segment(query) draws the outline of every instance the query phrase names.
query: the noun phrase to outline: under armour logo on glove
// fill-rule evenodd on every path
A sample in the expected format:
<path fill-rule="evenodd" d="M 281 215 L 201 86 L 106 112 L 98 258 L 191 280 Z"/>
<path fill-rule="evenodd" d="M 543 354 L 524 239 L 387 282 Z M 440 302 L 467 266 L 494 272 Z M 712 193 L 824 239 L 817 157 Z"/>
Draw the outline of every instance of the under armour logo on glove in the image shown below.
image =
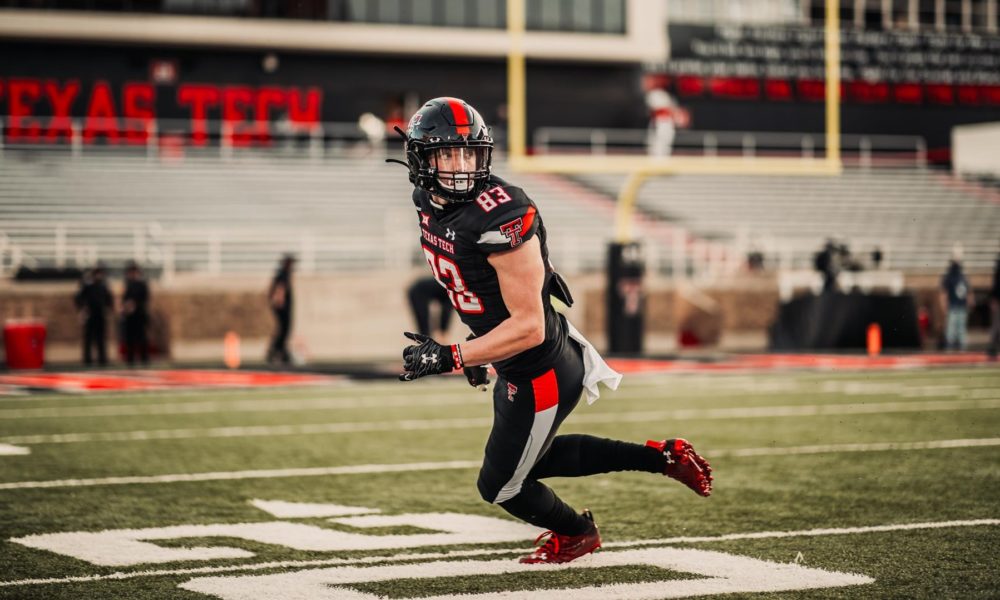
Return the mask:
<path fill-rule="evenodd" d="M 410 381 L 425 376 L 449 372 L 461 366 L 461 354 L 458 346 L 446 346 L 438 343 L 428 336 L 410 332 L 404 332 L 405 336 L 418 344 L 405 347 L 403 351 L 403 373 L 398 376 L 401 381 Z"/>

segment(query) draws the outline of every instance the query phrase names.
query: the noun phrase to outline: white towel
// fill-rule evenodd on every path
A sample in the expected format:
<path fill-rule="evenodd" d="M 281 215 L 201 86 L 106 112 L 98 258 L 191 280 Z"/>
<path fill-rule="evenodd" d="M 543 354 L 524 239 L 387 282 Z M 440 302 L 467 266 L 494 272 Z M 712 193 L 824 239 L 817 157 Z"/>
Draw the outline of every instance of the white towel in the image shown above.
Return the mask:
<path fill-rule="evenodd" d="M 598 384 L 602 383 L 612 390 L 617 390 L 622 379 L 622 375 L 610 368 L 593 346 L 569 321 L 565 320 L 570 338 L 578 342 L 582 346 L 585 371 L 583 385 L 588 404 L 592 404 L 601 396 Z"/>

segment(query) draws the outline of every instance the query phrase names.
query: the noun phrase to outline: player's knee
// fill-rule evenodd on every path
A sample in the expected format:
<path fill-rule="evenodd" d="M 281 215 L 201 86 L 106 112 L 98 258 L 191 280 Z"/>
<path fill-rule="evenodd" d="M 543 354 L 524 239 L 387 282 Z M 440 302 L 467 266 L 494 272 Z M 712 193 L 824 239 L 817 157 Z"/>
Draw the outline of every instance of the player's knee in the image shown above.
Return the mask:
<path fill-rule="evenodd" d="M 494 504 L 499 491 L 493 486 L 489 485 L 481 474 L 477 483 L 477 487 L 481 497 L 485 502 Z"/>
<path fill-rule="evenodd" d="M 486 502 L 492 504 L 499 504 L 511 496 L 504 487 L 509 481 L 509 476 L 505 477 L 495 471 L 484 465 L 479 474 L 477 485 L 481 498 Z"/>

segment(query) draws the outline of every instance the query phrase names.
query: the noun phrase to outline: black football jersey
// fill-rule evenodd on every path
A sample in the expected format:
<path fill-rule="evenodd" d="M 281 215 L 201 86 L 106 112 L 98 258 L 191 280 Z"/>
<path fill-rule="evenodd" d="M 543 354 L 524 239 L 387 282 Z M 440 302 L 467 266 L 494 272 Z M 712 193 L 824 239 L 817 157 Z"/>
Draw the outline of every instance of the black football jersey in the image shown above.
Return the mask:
<path fill-rule="evenodd" d="M 450 299 L 461 319 L 476 336 L 482 336 L 511 316 L 502 298 L 497 273 L 487 259 L 490 254 L 513 249 L 535 236 L 539 237 L 542 261 L 546 266 L 545 279 L 541 290 L 545 315 L 545 339 L 542 344 L 493 365 L 504 376 L 534 377 L 548 371 L 563 351 L 566 340 L 565 325 L 553 308 L 548 293 L 552 273 L 549 263 L 545 229 L 538 209 L 522 189 L 510 185 L 496 176 L 491 176 L 485 192 L 472 202 L 437 206 L 428 192 L 415 187 L 412 198 L 417 210 L 423 251 L 435 277 L 446 289 Z"/>

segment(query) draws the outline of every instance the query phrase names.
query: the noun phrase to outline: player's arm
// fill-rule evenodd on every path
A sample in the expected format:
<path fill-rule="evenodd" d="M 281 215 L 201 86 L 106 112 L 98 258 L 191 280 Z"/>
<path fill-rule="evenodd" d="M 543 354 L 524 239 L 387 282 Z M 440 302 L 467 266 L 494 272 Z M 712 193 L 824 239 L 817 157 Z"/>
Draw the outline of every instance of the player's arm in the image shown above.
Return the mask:
<path fill-rule="evenodd" d="M 545 320 L 542 299 L 542 287 L 544 283 L 545 270 L 537 237 L 533 237 L 512 250 L 490 254 L 486 259 L 496 271 L 502 296 L 510 316 L 487 334 L 460 345 L 465 365 L 482 365 L 506 359 L 541 344 L 545 335 Z"/>
<path fill-rule="evenodd" d="M 466 368 L 506 359 L 544 342 L 544 311 L 542 303 L 542 289 L 545 271 L 537 238 L 532 238 L 512 250 L 488 254 L 487 259 L 496 271 L 502 295 L 510 316 L 487 334 L 459 345 L 444 345 L 425 335 L 409 332 L 403 334 L 415 343 L 403 349 L 403 371 L 400 375 L 401 381 L 410 381 L 425 376 L 448 372 L 457 368 Z M 470 383 L 477 386 L 486 382 L 482 372 L 473 377 L 467 373 Z"/>

